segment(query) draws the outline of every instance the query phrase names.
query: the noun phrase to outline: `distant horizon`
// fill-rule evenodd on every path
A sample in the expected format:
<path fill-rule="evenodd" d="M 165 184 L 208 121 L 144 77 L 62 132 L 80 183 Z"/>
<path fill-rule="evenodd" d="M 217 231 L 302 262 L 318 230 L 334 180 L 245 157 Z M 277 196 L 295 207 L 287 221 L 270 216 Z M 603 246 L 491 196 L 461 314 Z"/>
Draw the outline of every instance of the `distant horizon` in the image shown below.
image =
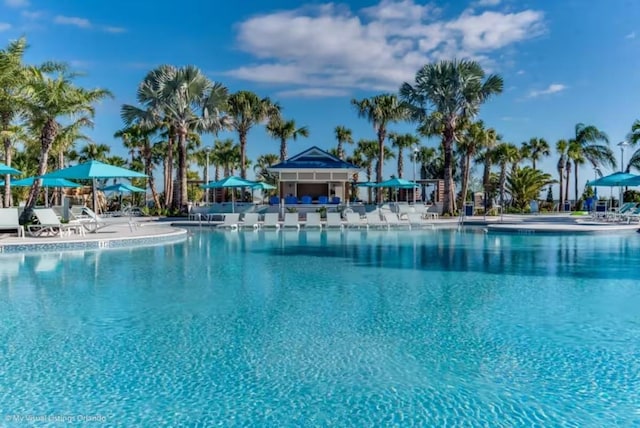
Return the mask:
<path fill-rule="evenodd" d="M 0 36 L 7 42 L 25 35 L 30 46 L 25 59 L 31 64 L 53 59 L 67 62 L 72 69 L 87 73 L 77 81 L 80 86 L 109 88 L 116 97 L 97 106 L 95 128 L 85 132 L 96 142 L 111 145 L 111 154 L 127 157 L 121 143 L 112 134 L 124 126 L 120 117 L 121 104 L 135 104 L 136 88 L 146 73 L 159 64 L 196 65 L 212 79 L 226 85 L 230 92 L 246 89 L 281 103 L 284 117 L 310 129 L 310 136 L 288 144 L 291 156 L 315 145 L 326 151 L 336 145 L 333 130 L 339 124 L 352 129 L 354 140 L 376 138 L 371 125 L 358 117 L 349 100 L 397 90 L 404 81 L 411 82 L 417 70 L 426 63 L 455 57 L 479 60 L 487 72 L 500 74 L 505 80 L 505 92 L 485 103 L 478 118 L 516 145 L 535 137 L 546 138 L 553 152 L 538 165 L 557 179 L 555 141 L 571 138 L 576 123 L 595 125 L 609 135 L 611 147 L 620 163 L 619 142 L 625 138 L 634 120 L 640 118 L 633 94 L 640 94 L 640 76 L 633 72 L 639 65 L 636 20 L 640 6 L 619 0 L 592 3 L 587 9 L 578 1 L 539 1 L 534 7 L 511 0 L 482 0 L 425 4 L 411 0 L 352 1 L 347 4 L 280 2 L 277 9 L 254 0 L 244 1 L 242 11 L 231 6 L 184 1 L 178 9 L 161 0 L 151 11 L 145 4 L 118 1 L 83 4 L 67 0 L 50 4 L 41 0 L 1 0 Z M 262 153 L 278 153 L 279 144 L 259 127 L 250 132 L 247 146 L 249 159 L 255 160 Z M 580 187 L 595 176 L 591 166 L 580 169 Z M 392 131 L 415 132 L 414 124 L 390 125 Z M 395 174 L 395 160 L 385 162 L 385 178 Z M 440 139 L 422 139 L 421 144 L 436 147 Z M 217 138 L 238 140 L 235 133 L 223 132 Z M 212 146 L 214 137 L 205 134 L 202 144 Z M 408 176 L 413 172 L 408 156 L 404 166 Z M 634 149 L 628 148 L 624 154 L 626 163 Z M 174 27 L 173 33 L 157 30 Z"/>

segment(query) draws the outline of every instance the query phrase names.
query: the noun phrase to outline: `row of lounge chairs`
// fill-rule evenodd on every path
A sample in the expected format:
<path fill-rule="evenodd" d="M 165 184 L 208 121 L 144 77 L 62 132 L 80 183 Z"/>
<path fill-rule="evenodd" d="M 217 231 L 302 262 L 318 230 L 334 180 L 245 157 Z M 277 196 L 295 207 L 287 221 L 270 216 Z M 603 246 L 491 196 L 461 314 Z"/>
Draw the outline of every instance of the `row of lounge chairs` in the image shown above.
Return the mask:
<path fill-rule="evenodd" d="M 593 219 L 602 221 L 623 223 L 640 222 L 640 204 L 636 202 L 629 202 L 623 204 L 619 209 L 605 212 L 598 210 L 591 214 Z"/>
<path fill-rule="evenodd" d="M 306 228 L 337 228 L 341 229 L 348 228 L 394 228 L 405 227 L 409 229 L 413 227 L 433 227 L 433 223 L 427 221 L 418 213 L 409 213 L 406 220 L 401 220 L 396 213 L 385 213 L 381 215 L 378 211 L 367 213 L 364 218 L 357 213 L 347 213 L 344 223 L 339 213 L 327 213 L 324 224 L 319 213 L 307 213 L 305 222 L 301 223 L 298 213 L 285 213 L 284 220 L 280 222 L 278 213 L 265 213 L 262 222 L 258 213 L 245 213 L 241 222 L 239 213 L 225 215 L 224 221 L 216 227 L 236 230 L 242 228 L 250 228 L 256 230 L 263 228 L 283 229 L 292 228 L 299 230 L 302 225 Z"/>
<path fill-rule="evenodd" d="M 44 208 L 34 209 L 33 212 L 36 222 L 27 226 L 26 230 L 19 222 L 19 208 L 4 208 L 0 209 L 0 230 L 15 231 L 17 232 L 18 237 L 24 237 L 26 233 L 31 236 L 41 237 L 50 236 L 67 236 L 75 233 L 84 236 L 86 231 L 94 232 L 106 225 L 93 211 L 84 206 L 81 211 L 76 211 L 75 215 L 71 213 L 72 219 L 67 223 L 62 223 L 60 219 L 54 210 L 50 208 Z"/>

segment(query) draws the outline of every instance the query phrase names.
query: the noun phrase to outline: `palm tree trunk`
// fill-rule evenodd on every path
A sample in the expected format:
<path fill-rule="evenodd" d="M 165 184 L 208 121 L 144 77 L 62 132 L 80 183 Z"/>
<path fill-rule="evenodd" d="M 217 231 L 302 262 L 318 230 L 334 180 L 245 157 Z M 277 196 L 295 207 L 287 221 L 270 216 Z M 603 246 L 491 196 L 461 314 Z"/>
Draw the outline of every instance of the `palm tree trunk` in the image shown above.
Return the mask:
<path fill-rule="evenodd" d="M 570 177 L 569 173 L 571 172 L 567 171 L 567 176 L 565 182 L 565 201 L 569 201 L 569 193 Z"/>
<path fill-rule="evenodd" d="M 280 161 L 283 162 L 286 160 L 287 154 L 287 143 L 286 139 L 282 138 L 281 137 L 280 150 Z"/>
<path fill-rule="evenodd" d="M 377 134 L 378 134 L 379 153 L 378 158 L 376 178 L 377 183 L 383 182 L 383 175 L 384 153 L 384 143 L 386 136 L 386 128 L 383 126 L 379 126 Z M 383 193 L 381 189 L 377 189 L 377 200 L 381 205 L 383 198 Z"/>
<path fill-rule="evenodd" d="M 371 181 L 372 169 L 370 164 L 367 168 L 367 181 L 369 182 Z M 371 204 L 372 202 L 372 188 L 370 187 L 367 188 L 368 192 L 368 203 Z"/>
<path fill-rule="evenodd" d="M 506 164 L 502 164 L 501 166 L 500 173 L 500 202 L 501 210 L 504 210 L 505 200 L 505 195 L 506 173 Z"/>
<path fill-rule="evenodd" d="M 483 189 L 485 194 L 484 197 L 486 199 L 489 193 L 490 187 L 490 174 L 492 165 L 490 153 L 485 153 L 484 169 L 483 174 Z M 489 197 L 485 204 L 487 209 L 493 208 L 493 200 Z"/>
<path fill-rule="evenodd" d="M 169 207 L 173 205 L 173 153 L 174 139 L 173 130 L 172 128 L 169 130 L 170 134 L 168 140 L 166 157 L 165 158 L 164 176 L 165 178 L 165 206 Z"/>
<path fill-rule="evenodd" d="M 4 178 L 5 182 L 4 191 L 3 206 L 6 208 L 12 206 L 11 195 L 11 183 L 10 185 L 11 178 L 8 173 Z M 8 166 L 11 166 L 12 160 L 11 145 L 11 141 L 8 137 L 4 139 L 5 164 Z"/>
<path fill-rule="evenodd" d="M 187 129 L 183 128 L 178 131 L 178 185 L 179 187 L 178 196 L 175 207 L 181 210 L 185 210 L 187 205 L 187 147 L 186 145 Z"/>
<path fill-rule="evenodd" d="M 247 132 L 243 130 L 239 130 L 239 135 L 241 155 L 241 178 L 246 179 L 246 142 Z"/>
<path fill-rule="evenodd" d="M 445 129 L 444 136 L 442 143 L 444 152 L 444 185 L 443 208 L 443 214 L 449 214 L 453 216 L 454 212 L 453 179 L 452 174 L 452 166 L 453 156 L 452 149 L 454 137 L 452 129 Z"/>
<path fill-rule="evenodd" d="M 578 166 L 576 163 L 574 171 L 574 187 L 575 187 L 574 191 L 575 195 L 575 200 L 577 204 L 578 198 Z"/>
<path fill-rule="evenodd" d="M 397 170 L 398 174 L 398 178 L 403 178 L 403 171 L 404 167 L 403 156 L 403 152 L 402 148 L 399 148 L 398 151 Z"/>
<path fill-rule="evenodd" d="M 465 202 L 468 189 L 469 178 L 470 172 L 470 162 L 471 156 L 468 152 L 464 157 L 463 172 L 462 178 L 461 201 L 461 207 L 464 207 Z"/>
<path fill-rule="evenodd" d="M 341 140 L 338 140 L 337 150 L 338 156 L 341 160 L 344 160 L 343 144 Z"/>
<path fill-rule="evenodd" d="M 57 135 L 58 128 L 57 123 L 54 119 L 48 119 L 45 123 L 41 132 L 40 140 L 41 144 L 41 149 L 39 163 L 36 176 L 44 175 L 46 173 L 49 154 L 50 150 Z M 40 188 L 40 180 L 35 180 L 29 192 L 25 207 L 23 214 L 23 221 L 26 221 L 30 219 L 33 208 L 35 206 Z"/>
<path fill-rule="evenodd" d="M 155 179 L 153 175 L 153 164 L 151 148 L 147 141 L 144 148 L 144 165 L 145 173 L 148 178 L 148 184 L 151 190 L 152 196 L 156 209 L 161 209 L 159 196 L 157 190 L 155 186 Z"/>
<path fill-rule="evenodd" d="M 559 204 L 558 211 L 562 211 L 563 209 L 564 196 L 563 195 L 563 187 L 564 169 L 559 169 Z"/>

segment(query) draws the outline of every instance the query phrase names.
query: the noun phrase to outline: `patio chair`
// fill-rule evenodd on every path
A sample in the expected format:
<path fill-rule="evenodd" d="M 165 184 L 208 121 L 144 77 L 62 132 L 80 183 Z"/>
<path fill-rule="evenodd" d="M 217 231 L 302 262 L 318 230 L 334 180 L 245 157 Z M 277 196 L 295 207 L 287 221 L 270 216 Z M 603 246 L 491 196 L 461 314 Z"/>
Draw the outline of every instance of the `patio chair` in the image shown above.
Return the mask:
<path fill-rule="evenodd" d="M 341 200 L 341 198 L 336 196 L 335 196 L 331 198 L 331 204 L 340 204 Z"/>
<path fill-rule="evenodd" d="M 308 195 L 303 195 L 301 199 L 301 204 L 305 204 L 309 205 L 312 204 L 312 197 Z"/>
<path fill-rule="evenodd" d="M 409 220 L 407 220 L 411 227 L 424 227 L 428 226 L 432 229 L 434 229 L 434 224 L 428 221 L 422 217 L 422 214 L 418 213 L 410 213 L 406 215 L 408 216 L 408 219 Z"/>
<path fill-rule="evenodd" d="M 271 228 L 280 229 L 279 218 L 279 214 L 277 213 L 265 213 L 264 216 L 263 225 L 262 223 L 262 228 Z"/>
<path fill-rule="evenodd" d="M 25 237 L 24 227 L 19 224 L 19 214 L 17 208 L 2 208 L 0 211 L 0 230 L 16 230 L 18 237 Z"/>
<path fill-rule="evenodd" d="M 362 226 L 366 227 L 368 229 L 369 226 L 368 223 L 363 222 L 361 218 L 359 213 L 352 212 L 350 213 L 346 213 L 346 227 L 349 228 L 354 227 L 359 228 Z"/>
<path fill-rule="evenodd" d="M 316 227 L 322 229 L 322 226 L 320 213 L 314 212 L 309 212 L 311 213 L 307 213 L 306 218 L 305 229 L 307 228 Z"/>
<path fill-rule="evenodd" d="M 34 209 L 33 212 L 38 222 L 39 223 L 29 225 L 27 229 L 29 234 L 32 236 L 63 236 L 67 233 L 75 232 L 83 236 L 85 228 L 79 223 L 74 223 L 62 224 L 53 210 L 49 208 L 45 208 L 43 209 Z"/>
<path fill-rule="evenodd" d="M 329 203 L 329 200 L 327 196 L 319 196 L 318 199 L 318 203 L 321 204 L 325 205 Z"/>
<path fill-rule="evenodd" d="M 69 224 L 77 225 L 79 224 L 83 226 L 87 231 L 92 232 L 96 232 L 100 229 L 110 225 L 104 221 L 102 217 L 98 216 L 91 208 L 84 206 L 86 207 L 72 207 L 70 212 L 73 217 L 69 222 Z"/>
<path fill-rule="evenodd" d="M 288 205 L 294 205 L 298 203 L 297 197 L 295 196 L 286 196 L 285 199 L 285 204 Z"/>
<path fill-rule="evenodd" d="M 411 230 L 411 224 L 407 221 L 401 221 L 396 213 L 387 213 L 384 215 L 384 219 L 387 224 L 387 228 L 394 227 L 407 227 Z"/>
<path fill-rule="evenodd" d="M 299 216 L 297 212 L 295 213 L 285 213 L 285 216 L 282 228 L 295 228 L 298 230 L 300 229 Z"/>
<path fill-rule="evenodd" d="M 332 228 L 339 228 L 342 230 L 344 227 L 340 215 L 340 213 L 335 212 L 337 213 L 327 213 L 326 224 L 325 228 L 327 229 Z"/>
<path fill-rule="evenodd" d="M 239 225 L 244 228 L 248 228 L 250 227 L 254 229 L 254 230 L 258 230 L 260 226 L 259 223 L 259 214 L 257 213 L 245 213 L 244 215 L 243 222 Z"/>
<path fill-rule="evenodd" d="M 271 196 L 269 199 L 269 205 L 279 205 L 280 203 L 280 198 L 277 196 Z"/>
<path fill-rule="evenodd" d="M 367 224 L 371 227 L 384 227 L 388 229 L 389 229 L 389 223 L 381 218 L 380 214 L 377 210 L 367 213 L 366 216 Z M 386 216 L 387 212 L 386 214 L 385 212 L 385 218 Z M 396 217 L 397 219 L 397 214 Z"/>
<path fill-rule="evenodd" d="M 224 219 L 223 223 L 217 226 L 219 228 L 228 228 L 232 230 L 237 230 L 238 228 L 239 218 L 240 214 L 236 213 L 229 213 L 224 215 Z"/>

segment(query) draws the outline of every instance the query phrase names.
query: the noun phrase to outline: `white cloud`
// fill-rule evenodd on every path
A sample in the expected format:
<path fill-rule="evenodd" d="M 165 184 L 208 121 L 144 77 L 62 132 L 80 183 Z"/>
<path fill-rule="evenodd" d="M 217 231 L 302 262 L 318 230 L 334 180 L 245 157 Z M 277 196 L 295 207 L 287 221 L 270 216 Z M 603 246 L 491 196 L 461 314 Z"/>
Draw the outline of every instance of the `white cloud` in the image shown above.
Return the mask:
<path fill-rule="evenodd" d="M 0 22 L 0 32 L 6 31 L 12 28 L 12 25 L 8 23 Z"/>
<path fill-rule="evenodd" d="M 41 18 L 45 14 L 41 11 L 28 11 L 26 10 L 21 12 L 21 15 L 25 18 L 29 20 L 35 20 Z"/>
<path fill-rule="evenodd" d="M 636 33 L 637 32 L 633 31 L 629 33 L 624 37 L 627 39 L 634 39 L 636 37 Z"/>
<path fill-rule="evenodd" d="M 501 0 L 479 0 L 475 3 L 477 6 L 484 7 L 498 6 L 501 2 Z"/>
<path fill-rule="evenodd" d="M 442 59 L 463 58 L 479 60 L 487 69 L 495 68 L 495 60 L 492 55 L 501 49 L 537 36 L 544 31 L 542 12 L 531 10 L 507 13 L 493 12 L 475 13 L 469 9 L 449 19 L 442 19 L 440 11 L 433 6 L 419 4 L 414 0 L 381 0 L 377 5 L 353 11 L 347 7 L 331 3 L 253 16 L 237 25 L 237 46 L 254 57 L 255 62 L 227 72 L 226 74 L 240 79 L 268 84 L 287 85 L 291 84 L 310 88 L 357 89 L 381 91 L 396 91 L 402 82 L 412 80 L 416 71 L 426 63 Z"/>
<path fill-rule="evenodd" d="M 102 28 L 104 29 L 103 30 L 107 32 L 116 34 L 119 33 L 123 33 L 127 31 L 126 29 L 122 27 L 112 26 L 106 26 Z"/>
<path fill-rule="evenodd" d="M 20 8 L 29 6 L 29 1 L 27 0 L 4 0 L 4 4 L 9 7 Z"/>
<path fill-rule="evenodd" d="M 81 28 L 91 28 L 92 24 L 89 20 L 85 18 L 75 17 L 71 17 L 59 15 L 54 18 L 54 23 L 64 25 L 70 25 L 75 26 Z"/>
<path fill-rule="evenodd" d="M 281 98 L 315 98 L 338 97 L 343 97 L 349 95 L 349 91 L 345 90 L 330 88 L 304 88 L 300 89 L 297 89 L 281 91 L 275 94 Z"/>
<path fill-rule="evenodd" d="M 529 96 L 529 97 L 534 98 L 543 95 L 545 95 L 557 93 L 567 89 L 567 86 L 563 84 L 553 83 L 555 84 L 550 84 L 547 88 L 540 90 L 534 90 L 530 91 Z"/>
<path fill-rule="evenodd" d="M 521 69 L 522 70 L 519 70 L 515 73 L 518 75 L 524 75 L 525 73 L 525 71 Z"/>

